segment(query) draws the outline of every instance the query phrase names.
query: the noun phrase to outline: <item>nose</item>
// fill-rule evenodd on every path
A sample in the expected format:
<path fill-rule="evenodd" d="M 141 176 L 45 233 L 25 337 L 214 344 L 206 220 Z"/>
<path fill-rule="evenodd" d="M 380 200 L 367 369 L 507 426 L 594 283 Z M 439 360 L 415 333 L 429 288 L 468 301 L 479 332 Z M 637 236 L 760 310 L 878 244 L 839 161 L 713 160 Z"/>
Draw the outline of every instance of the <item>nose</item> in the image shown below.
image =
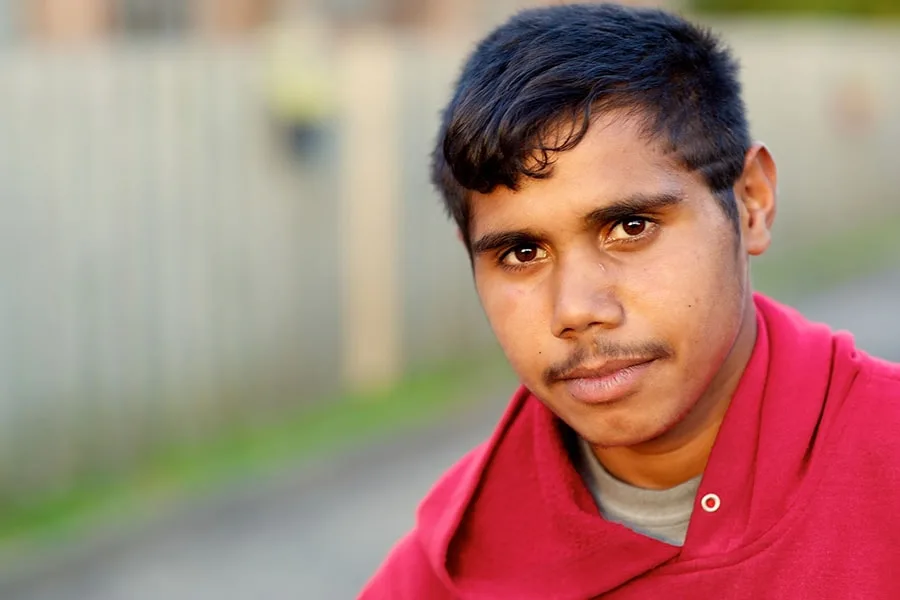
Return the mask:
<path fill-rule="evenodd" d="M 551 325 L 553 335 L 559 338 L 569 338 L 578 336 L 593 328 L 613 329 L 623 324 L 625 317 L 624 309 L 617 297 L 614 273 L 597 259 L 596 255 L 581 258 L 573 257 L 563 263 L 558 263 L 553 283 L 553 309 Z"/>

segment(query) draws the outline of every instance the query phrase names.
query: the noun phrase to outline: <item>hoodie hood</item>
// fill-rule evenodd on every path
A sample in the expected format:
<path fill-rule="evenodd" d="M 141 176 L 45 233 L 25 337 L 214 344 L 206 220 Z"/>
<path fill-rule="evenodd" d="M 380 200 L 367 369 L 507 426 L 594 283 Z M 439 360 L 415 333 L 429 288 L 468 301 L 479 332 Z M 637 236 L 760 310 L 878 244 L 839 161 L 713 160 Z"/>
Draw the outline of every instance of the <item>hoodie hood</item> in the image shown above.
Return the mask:
<path fill-rule="evenodd" d="M 754 350 L 721 426 L 701 483 L 684 546 L 678 548 L 602 519 L 587 488 L 572 462 L 574 433 L 524 387 L 518 390 L 491 439 L 466 457 L 438 483 L 419 508 L 416 534 L 429 562 L 444 584 L 467 598 L 515 598 L 519 599 L 590 598 L 610 591 L 665 564 L 682 563 L 687 568 L 747 547 L 769 530 L 797 504 L 816 459 L 820 442 L 859 370 L 851 336 L 832 333 L 827 326 L 809 323 L 793 310 L 756 295 L 758 331 Z M 718 499 L 703 506 L 704 497 Z"/>

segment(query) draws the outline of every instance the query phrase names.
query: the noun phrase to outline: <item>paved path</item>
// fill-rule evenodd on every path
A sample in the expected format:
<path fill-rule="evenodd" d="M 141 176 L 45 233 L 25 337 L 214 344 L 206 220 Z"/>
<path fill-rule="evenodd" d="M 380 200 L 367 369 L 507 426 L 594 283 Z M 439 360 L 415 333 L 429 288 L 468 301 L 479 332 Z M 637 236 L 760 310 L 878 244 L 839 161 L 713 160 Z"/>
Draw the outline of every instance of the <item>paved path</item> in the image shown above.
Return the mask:
<path fill-rule="evenodd" d="M 70 560 L 48 573 L 0 588 L 0 599 L 9 600 L 189 600 L 303 599 L 324 600 L 353 598 L 395 539 L 411 525 L 414 506 L 438 475 L 460 455 L 486 437 L 503 406 L 500 398 L 478 414 L 470 414 L 398 444 L 386 444 L 363 455 L 348 456 L 326 466 L 252 485 L 225 499 L 211 500 L 132 539 L 106 544 L 78 560 Z M 811 299 L 801 307 L 809 316 L 855 332 L 863 349 L 900 361 L 900 268 L 890 273 L 874 276 L 834 292 Z"/>
<path fill-rule="evenodd" d="M 132 539 L 100 541 L 96 549 L 57 561 L 62 564 L 39 576 L 18 577 L 0 586 L 2 600 L 321 600 L 353 598 L 397 537 L 411 526 L 416 505 L 442 471 L 452 464 L 463 452 L 485 439 L 502 410 L 505 399 L 498 397 L 483 407 L 398 443 L 386 442 L 361 456 L 357 453 L 277 478 L 248 485 L 224 498 L 209 499 L 173 518 L 156 525 Z"/>

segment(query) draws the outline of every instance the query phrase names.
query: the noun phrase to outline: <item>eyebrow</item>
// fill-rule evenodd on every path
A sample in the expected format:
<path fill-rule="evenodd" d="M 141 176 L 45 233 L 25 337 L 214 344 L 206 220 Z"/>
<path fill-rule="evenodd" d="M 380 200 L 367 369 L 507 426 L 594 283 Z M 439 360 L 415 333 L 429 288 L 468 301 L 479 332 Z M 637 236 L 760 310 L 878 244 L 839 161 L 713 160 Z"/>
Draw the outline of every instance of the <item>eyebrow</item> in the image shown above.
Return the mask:
<path fill-rule="evenodd" d="M 525 230 L 520 230 L 516 231 L 507 231 L 487 233 L 472 243 L 471 248 L 472 255 L 480 255 L 507 248 L 528 244 L 537 244 L 545 241 L 545 236 L 533 231 Z"/>
<path fill-rule="evenodd" d="M 583 220 L 588 227 L 592 227 L 620 221 L 636 215 L 652 213 L 680 204 L 684 201 L 684 195 L 680 193 L 667 192 L 652 194 L 634 194 L 621 199 L 609 205 L 592 211 L 585 216 Z M 526 230 L 502 231 L 487 233 L 473 242 L 471 246 L 472 255 L 479 255 L 505 248 L 510 248 L 519 245 L 541 243 L 546 240 L 547 236 L 536 231 Z"/>
<path fill-rule="evenodd" d="M 663 192 L 654 194 L 634 194 L 619 200 L 607 206 L 592 211 L 584 219 L 587 226 L 594 226 L 617 222 L 641 214 L 655 213 L 683 202 L 685 198 L 683 194 L 671 192 Z"/>

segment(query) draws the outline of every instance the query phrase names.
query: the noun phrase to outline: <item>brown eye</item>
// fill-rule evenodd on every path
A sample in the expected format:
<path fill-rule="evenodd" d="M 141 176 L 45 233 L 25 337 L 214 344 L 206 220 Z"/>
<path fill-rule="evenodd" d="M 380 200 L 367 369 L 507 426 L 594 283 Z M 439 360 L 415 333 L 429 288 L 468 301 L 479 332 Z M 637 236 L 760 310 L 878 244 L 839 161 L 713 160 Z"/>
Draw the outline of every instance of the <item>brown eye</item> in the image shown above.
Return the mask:
<path fill-rule="evenodd" d="M 649 219 L 637 217 L 632 217 L 621 221 L 611 230 L 607 239 L 614 242 L 623 242 L 636 241 L 644 238 L 651 233 L 657 225 Z"/>
<path fill-rule="evenodd" d="M 626 221 L 622 223 L 624 233 L 629 236 L 637 236 L 641 234 L 646 230 L 647 222 L 641 219 L 631 219 L 633 220 Z"/>
<path fill-rule="evenodd" d="M 509 251 L 502 257 L 501 262 L 508 266 L 519 266 L 537 261 L 547 257 L 547 252 L 535 244 L 525 244 L 517 247 Z"/>
<path fill-rule="evenodd" d="M 524 246 L 526 247 L 521 247 L 515 250 L 513 253 L 517 261 L 524 263 L 529 262 L 533 260 L 537 257 L 537 248 L 534 246 Z"/>

